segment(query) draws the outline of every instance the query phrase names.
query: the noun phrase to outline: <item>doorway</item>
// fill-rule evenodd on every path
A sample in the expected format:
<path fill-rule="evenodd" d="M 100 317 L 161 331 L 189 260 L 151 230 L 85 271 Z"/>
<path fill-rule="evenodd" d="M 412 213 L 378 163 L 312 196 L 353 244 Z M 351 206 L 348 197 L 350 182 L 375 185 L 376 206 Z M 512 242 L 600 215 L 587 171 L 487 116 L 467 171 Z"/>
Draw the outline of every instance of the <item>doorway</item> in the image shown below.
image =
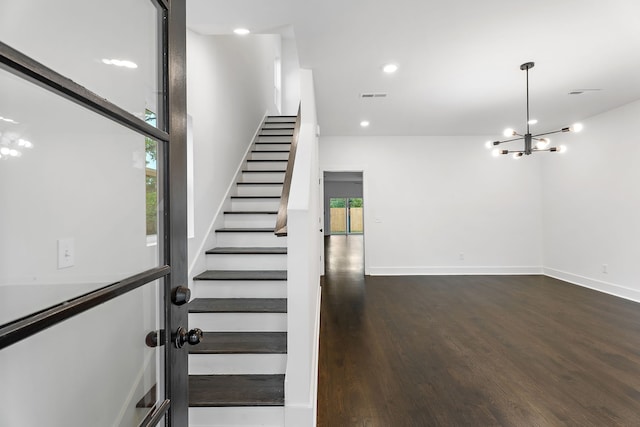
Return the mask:
<path fill-rule="evenodd" d="M 325 271 L 333 271 L 337 266 L 338 258 L 353 260 L 358 265 L 350 265 L 348 269 L 354 271 L 364 272 L 365 207 L 366 203 L 363 192 L 363 171 L 347 171 L 335 172 L 331 171 L 323 173 L 324 183 L 324 221 L 325 247 L 341 247 L 340 256 L 336 257 L 325 257 Z"/>

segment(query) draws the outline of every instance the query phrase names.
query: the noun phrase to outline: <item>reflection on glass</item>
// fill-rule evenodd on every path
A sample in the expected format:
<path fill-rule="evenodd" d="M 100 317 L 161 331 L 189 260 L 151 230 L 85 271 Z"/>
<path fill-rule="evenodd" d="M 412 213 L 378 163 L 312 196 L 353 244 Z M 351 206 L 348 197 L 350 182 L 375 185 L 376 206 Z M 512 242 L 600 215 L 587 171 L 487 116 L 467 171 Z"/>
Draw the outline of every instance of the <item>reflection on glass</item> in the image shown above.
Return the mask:
<path fill-rule="evenodd" d="M 0 72 L 0 152 L 9 147 L 22 150 L 20 155 L 0 158 L 0 305 L 0 325 L 158 265 L 157 245 L 149 246 L 147 240 L 146 184 L 146 137 L 4 71 Z"/>
<path fill-rule="evenodd" d="M 151 0 L 112 0 L 107 3 L 83 0 L 45 1 L 37 0 L 0 0 L 0 40 L 8 45 L 143 119 L 145 107 L 157 112 L 159 88 L 158 79 L 159 38 L 158 33 L 159 13 Z"/>
<path fill-rule="evenodd" d="M 160 282 L 156 281 L 100 305 L 0 351 L 0 426 L 130 427 L 137 426 L 151 410 L 153 405 L 164 400 L 163 378 L 164 366 L 163 347 L 150 347 L 145 344 L 147 335 L 162 328 L 162 311 L 158 302 L 162 298 Z"/>

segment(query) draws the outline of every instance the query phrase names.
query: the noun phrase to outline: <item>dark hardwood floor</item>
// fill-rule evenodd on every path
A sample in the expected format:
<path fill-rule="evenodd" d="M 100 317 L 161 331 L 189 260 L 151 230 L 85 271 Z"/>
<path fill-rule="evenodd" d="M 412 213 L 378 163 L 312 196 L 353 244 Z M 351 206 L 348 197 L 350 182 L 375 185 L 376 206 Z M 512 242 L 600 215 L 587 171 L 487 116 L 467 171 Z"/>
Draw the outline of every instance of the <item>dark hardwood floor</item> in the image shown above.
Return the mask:
<path fill-rule="evenodd" d="M 325 241 L 327 265 L 322 297 L 318 407 L 318 427 L 368 426 L 640 426 L 640 304 L 542 276 L 434 276 L 364 277 L 362 267 L 362 238 L 358 236 L 333 236 Z"/>

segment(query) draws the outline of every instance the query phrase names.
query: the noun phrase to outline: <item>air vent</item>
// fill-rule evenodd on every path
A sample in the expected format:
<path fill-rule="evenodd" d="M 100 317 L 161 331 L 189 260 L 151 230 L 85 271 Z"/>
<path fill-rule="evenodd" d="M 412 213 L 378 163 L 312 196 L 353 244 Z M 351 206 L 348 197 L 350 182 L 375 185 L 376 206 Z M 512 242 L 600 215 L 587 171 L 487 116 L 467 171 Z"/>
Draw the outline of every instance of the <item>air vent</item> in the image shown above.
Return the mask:
<path fill-rule="evenodd" d="M 359 95 L 361 96 L 360 97 L 364 99 L 382 98 L 386 98 L 388 94 L 384 93 L 363 93 Z"/>

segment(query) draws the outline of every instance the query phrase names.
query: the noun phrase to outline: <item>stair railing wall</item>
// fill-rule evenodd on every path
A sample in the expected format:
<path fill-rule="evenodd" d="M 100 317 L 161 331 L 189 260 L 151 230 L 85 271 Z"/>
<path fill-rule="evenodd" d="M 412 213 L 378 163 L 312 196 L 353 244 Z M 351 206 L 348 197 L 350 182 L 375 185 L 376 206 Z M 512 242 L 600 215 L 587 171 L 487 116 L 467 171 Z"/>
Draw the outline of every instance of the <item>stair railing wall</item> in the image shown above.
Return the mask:
<path fill-rule="evenodd" d="M 299 106 L 294 129 L 290 151 L 288 159 L 282 192 L 274 232 L 278 236 L 287 236 L 287 207 L 289 198 L 291 183 L 295 161 L 300 129 L 301 119 L 301 107 Z"/>
<path fill-rule="evenodd" d="M 318 147 L 317 124 L 312 74 L 310 70 L 301 70 L 301 107 L 299 116 L 300 124 L 296 161 L 291 180 L 287 209 L 287 245 L 288 249 L 287 270 L 287 319 L 288 329 L 287 350 L 288 354 L 285 381 L 285 426 L 311 427 L 316 425 L 316 412 L 320 302 L 320 248 L 322 235 L 320 231 L 320 187 L 318 179 Z"/>

